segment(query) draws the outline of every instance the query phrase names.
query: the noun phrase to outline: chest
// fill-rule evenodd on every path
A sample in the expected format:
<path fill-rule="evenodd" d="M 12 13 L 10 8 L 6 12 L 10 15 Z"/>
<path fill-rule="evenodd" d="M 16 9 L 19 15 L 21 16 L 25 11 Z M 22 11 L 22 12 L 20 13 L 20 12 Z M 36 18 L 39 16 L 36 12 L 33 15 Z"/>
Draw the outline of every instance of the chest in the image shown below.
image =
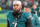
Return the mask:
<path fill-rule="evenodd" d="M 13 17 L 13 15 L 10 15 L 9 18 L 8 18 L 10 23 L 12 23 L 16 21 L 18 22 L 16 23 L 20 23 L 18 24 L 23 23 L 24 23 L 28 20 L 22 15 L 19 19 Z"/>
<path fill-rule="evenodd" d="M 32 20 L 32 23 L 34 23 L 36 19 L 34 18 L 36 18 L 33 13 L 31 20 Z"/>
<path fill-rule="evenodd" d="M 33 8 L 32 11 L 37 11 L 38 13 L 39 9 L 38 8 L 34 10 Z"/>

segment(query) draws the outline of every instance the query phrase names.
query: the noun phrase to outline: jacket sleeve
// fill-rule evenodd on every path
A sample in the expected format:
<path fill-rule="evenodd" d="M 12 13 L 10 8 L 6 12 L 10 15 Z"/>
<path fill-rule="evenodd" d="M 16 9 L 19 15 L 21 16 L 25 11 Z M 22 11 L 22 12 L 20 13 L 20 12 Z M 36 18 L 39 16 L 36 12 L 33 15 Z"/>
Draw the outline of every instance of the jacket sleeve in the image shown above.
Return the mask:
<path fill-rule="evenodd" d="M 38 25 L 39 24 L 39 20 L 37 15 L 35 15 L 35 24 Z"/>
<path fill-rule="evenodd" d="M 25 24 L 26 26 L 27 27 L 33 27 L 31 19 L 28 19 Z"/>
<path fill-rule="evenodd" d="M 8 19 L 7 20 L 7 27 L 11 27 L 10 26 Z"/>
<path fill-rule="evenodd" d="M 9 20 L 8 21 L 9 17 L 8 19 L 9 15 L 9 11 L 7 14 L 7 27 L 10 27 Z"/>

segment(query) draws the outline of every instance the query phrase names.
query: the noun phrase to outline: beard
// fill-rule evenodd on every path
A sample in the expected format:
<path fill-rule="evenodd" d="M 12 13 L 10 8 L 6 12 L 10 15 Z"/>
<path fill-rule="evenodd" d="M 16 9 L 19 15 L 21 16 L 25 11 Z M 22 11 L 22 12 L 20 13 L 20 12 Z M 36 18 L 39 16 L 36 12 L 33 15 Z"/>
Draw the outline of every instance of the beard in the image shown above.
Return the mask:
<path fill-rule="evenodd" d="M 14 10 L 15 13 L 19 13 L 20 10 L 16 9 L 18 10 Z"/>

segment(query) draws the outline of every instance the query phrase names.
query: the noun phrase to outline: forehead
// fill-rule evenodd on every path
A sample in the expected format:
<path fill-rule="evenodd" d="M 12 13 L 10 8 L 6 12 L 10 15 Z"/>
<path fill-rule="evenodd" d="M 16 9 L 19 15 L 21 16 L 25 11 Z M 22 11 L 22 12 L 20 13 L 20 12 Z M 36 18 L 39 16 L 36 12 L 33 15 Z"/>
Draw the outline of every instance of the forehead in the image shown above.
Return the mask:
<path fill-rule="evenodd" d="M 33 6 L 38 6 L 35 4 L 33 4 Z"/>
<path fill-rule="evenodd" d="M 18 5 L 20 4 L 15 3 L 14 5 Z"/>

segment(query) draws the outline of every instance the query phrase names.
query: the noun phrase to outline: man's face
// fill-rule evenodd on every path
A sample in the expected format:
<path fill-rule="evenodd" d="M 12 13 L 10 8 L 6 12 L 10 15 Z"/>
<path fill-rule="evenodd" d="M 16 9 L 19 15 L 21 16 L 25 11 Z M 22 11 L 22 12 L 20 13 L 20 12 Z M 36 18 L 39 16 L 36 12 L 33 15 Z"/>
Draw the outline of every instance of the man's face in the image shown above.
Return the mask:
<path fill-rule="evenodd" d="M 21 11 L 19 10 L 23 7 L 20 5 L 15 3 L 13 6 L 13 10 L 17 12 L 17 11 Z"/>
<path fill-rule="evenodd" d="M 25 13 L 26 12 L 30 12 L 31 14 L 31 12 L 30 8 L 24 8 Z"/>
<path fill-rule="evenodd" d="M 33 9 L 36 9 L 37 7 L 37 5 L 33 4 Z"/>

